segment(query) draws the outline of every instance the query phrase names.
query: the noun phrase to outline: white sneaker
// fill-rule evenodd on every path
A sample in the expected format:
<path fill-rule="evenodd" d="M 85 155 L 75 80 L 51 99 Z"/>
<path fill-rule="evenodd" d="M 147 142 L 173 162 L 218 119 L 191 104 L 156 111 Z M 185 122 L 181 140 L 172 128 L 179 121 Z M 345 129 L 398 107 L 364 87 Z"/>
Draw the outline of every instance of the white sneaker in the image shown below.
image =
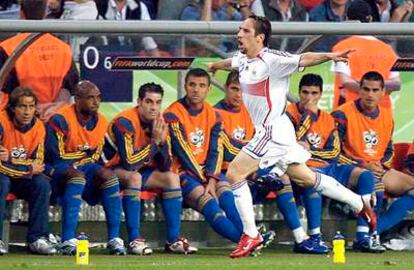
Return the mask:
<path fill-rule="evenodd" d="M 73 256 L 76 254 L 76 250 L 78 243 L 78 239 L 74 238 L 67 240 L 62 243 L 58 245 L 59 252 L 64 255 Z"/>
<path fill-rule="evenodd" d="M 108 249 L 110 254 L 113 255 L 126 255 L 127 251 L 125 247 L 124 246 L 124 241 L 120 238 L 116 237 L 118 238 L 114 238 L 107 242 L 107 249 Z"/>
<path fill-rule="evenodd" d="M 151 255 L 153 252 L 153 250 L 146 244 L 145 239 L 141 238 L 138 238 L 129 243 L 129 252 L 133 254 L 142 255 Z"/>
<path fill-rule="evenodd" d="M 55 247 L 50 243 L 49 242 L 46 238 L 42 237 L 33 242 L 28 244 L 29 250 L 33 253 L 44 255 L 52 255 L 57 253 L 57 251 Z"/>
<path fill-rule="evenodd" d="M 4 255 L 4 254 L 8 253 L 7 245 L 1 240 L 0 241 L 0 255 Z"/>
<path fill-rule="evenodd" d="M 165 244 L 165 252 L 181 254 L 186 254 L 184 255 L 196 253 L 198 250 L 197 248 L 192 246 L 189 244 L 187 239 L 183 238 L 180 238 L 175 241 L 171 243 L 166 242 L 168 243 Z"/>

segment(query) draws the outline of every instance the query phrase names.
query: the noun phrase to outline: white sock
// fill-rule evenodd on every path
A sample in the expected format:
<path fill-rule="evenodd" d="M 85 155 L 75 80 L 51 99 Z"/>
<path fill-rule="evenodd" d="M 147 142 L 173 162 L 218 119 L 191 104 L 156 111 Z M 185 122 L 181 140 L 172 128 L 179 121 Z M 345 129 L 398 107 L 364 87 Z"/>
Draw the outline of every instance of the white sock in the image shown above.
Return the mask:
<path fill-rule="evenodd" d="M 298 244 L 302 242 L 308 238 L 308 235 L 307 235 L 302 227 L 298 227 L 297 229 L 292 230 L 293 235 L 296 243 L 298 243 Z"/>
<path fill-rule="evenodd" d="M 316 178 L 314 188 L 318 191 L 320 191 L 323 195 L 333 199 L 347 204 L 353 208 L 356 213 L 358 213 L 362 210 L 363 206 L 362 199 L 361 201 L 361 196 L 348 189 L 333 178 L 324 174 L 316 173 Z"/>
<path fill-rule="evenodd" d="M 235 204 L 240 216 L 243 226 L 244 233 L 253 238 L 258 236 L 258 231 L 256 227 L 252 196 L 246 180 L 233 184 L 232 189 L 234 194 Z"/>
<path fill-rule="evenodd" d="M 316 227 L 318 228 L 310 229 L 308 231 L 309 235 L 321 234 L 320 227 Z"/>

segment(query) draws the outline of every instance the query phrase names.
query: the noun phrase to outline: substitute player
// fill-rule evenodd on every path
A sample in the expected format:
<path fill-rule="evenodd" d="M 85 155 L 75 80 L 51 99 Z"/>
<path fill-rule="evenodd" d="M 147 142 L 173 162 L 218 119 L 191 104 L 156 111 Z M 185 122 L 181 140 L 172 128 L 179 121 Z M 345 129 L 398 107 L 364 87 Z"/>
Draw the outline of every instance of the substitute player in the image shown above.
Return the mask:
<path fill-rule="evenodd" d="M 8 102 L 7 109 L 0 113 L 0 147 L 1 151 L 0 166 L 0 254 L 7 253 L 6 245 L 1 239 L 3 228 L 3 221 L 6 203 L 6 197 L 9 191 L 28 202 L 29 210 L 28 231 L 27 235 L 28 247 L 31 252 L 46 255 L 58 252 L 48 240 L 48 213 L 49 207 L 50 187 L 48 179 L 42 174 L 44 170 L 44 153 L 45 129 L 43 124 L 39 119 L 35 117 L 35 110 L 37 102 L 37 98 L 31 89 L 23 87 L 17 87 L 12 93 Z"/>
<path fill-rule="evenodd" d="M 101 93 L 97 86 L 89 81 L 80 81 L 75 88 L 75 104 L 65 106 L 52 116 L 47 126 L 46 153 L 47 174 L 52 177 L 51 183 L 52 187 L 52 196 L 60 198 L 62 207 L 62 244 L 60 248 L 62 253 L 68 255 L 74 255 L 78 242 L 75 236 L 82 197 L 90 206 L 101 202 L 105 211 L 108 231 L 108 240 L 107 247 L 111 254 L 126 254 L 123 240 L 119 238 L 119 232 L 121 220 L 121 200 L 119 192 L 119 180 L 113 172 L 97 163 L 102 153 L 104 138 L 108 124 L 104 116 L 98 113 L 101 99 Z"/>
<path fill-rule="evenodd" d="M 385 213 L 381 213 L 378 223 L 378 233 L 381 233 L 395 225 L 414 209 L 414 177 L 391 168 L 393 156 L 393 149 L 392 136 L 394 128 L 394 123 L 392 114 L 390 114 L 388 109 L 378 105 L 386 92 L 384 78 L 380 73 L 374 71 L 365 73 L 362 77 L 360 84 L 360 99 L 346 103 L 333 112 L 334 117 L 338 127 L 339 134 L 342 144 L 339 161 L 344 164 L 350 164 L 370 170 L 374 174 L 377 179 L 383 183 L 385 190 L 391 197 L 400 197 L 393 202 Z M 377 195 L 379 205 L 383 199 Z"/>
<path fill-rule="evenodd" d="M 186 96 L 170 105 L 164 113 L 167 123 L 169 123 L 173 157 L 173 172 L 180 174 L 182 191 L 186 203 L 194 209 L 202 213 L 208 222 L 217 233 L 230 240 L 237 243 L 240 238 L 243 229 L 240 217 L 235 206 L 233 194 L 226 179 L 221 179 L 220 176 L 223 156 L 222 141 L 223 134 L 221 117 L 210 104 L 205 101 L 210 89 L 210 76 L 204 69 L 196 68 L 188 71 L 185 78 L 185 86 Z"/>
<path fill-rule="evenodd" d="M 165 246 L 166 251 L 177 253 L 195 253 L 197 249 L 189 245 L 188 241 L 180 236 L 181 223 L 180 216 L 182 205 L 182 199 L 179 176 L 169 171 L 172 163 L 170 139 L 168 135 L 168 127 L 160 113 L 164 91 L 160 85 L 153 83 L 147 83 L 140 86 L 138 95 L 137 106 L 126 110 L 116 115 L 109 125 L 102 157 L 106 167 L 112 168 L 120 180 L 123 196 L 122 201 L 129 241 L 129 249 L 132 254 L 147 255 L 152 254 L 152 250 L 141 236 L 140 231 L 141 200 L 140 195 L 142 189 L 162 189 L 162 206 L 167 225 L 167 242 Z"/>

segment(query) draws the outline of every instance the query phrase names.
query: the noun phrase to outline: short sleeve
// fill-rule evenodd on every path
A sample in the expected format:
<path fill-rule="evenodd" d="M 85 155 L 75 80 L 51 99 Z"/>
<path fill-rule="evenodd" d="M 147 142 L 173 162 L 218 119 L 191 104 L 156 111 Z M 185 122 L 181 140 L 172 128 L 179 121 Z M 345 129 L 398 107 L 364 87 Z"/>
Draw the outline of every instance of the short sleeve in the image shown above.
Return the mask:
<path fill-rule="evenodd" d="M 239 69 L 241 59 L 242 55 L 242 53 L 238 52 L 237 53 L 236 52 L 232 58 L 232 60 L 231 65 L 232 69 Z"/>
<path fill-rule="evenodd" d="M 331 67 L 331 71 L 345 74 L 349 76 L 351 75 L 351 71 L 349 65 L 347 63 L 341 62 L 333 62 Z"/>
<path fill-rule="evenodd" d="M 283 51 L 273 50 L 269 50 L 267 53 L 263 54 L 263 60 L 269 64 L 271 72 L 275 74 L 275 76 L 281 77 L 285 77 L 290 75 L 295 72 L 298 71 L 301 55 L 295 54 L 291 54 Z"/>

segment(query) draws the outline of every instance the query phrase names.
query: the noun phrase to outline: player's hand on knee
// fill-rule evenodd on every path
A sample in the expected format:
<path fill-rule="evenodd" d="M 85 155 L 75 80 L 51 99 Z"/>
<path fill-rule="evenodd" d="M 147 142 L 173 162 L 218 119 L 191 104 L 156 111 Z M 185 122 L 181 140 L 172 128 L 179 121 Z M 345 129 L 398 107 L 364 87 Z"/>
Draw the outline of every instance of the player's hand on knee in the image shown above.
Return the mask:
<path fill-rule="evenodd" d="M 205 187 L 204 195 L 210 194 L 213 198 L 217 200 L 217 196 L 215 191 L 216 189 L 216 179 L 210 177 L 206 186 Z"/>
<path fill-rule="evenodd" d="M 44 163 L 38 160 L 34 160 L 32 163 L 32 173 L 33 175 L 37 175 L 42 173 L 44 171 L 45 167 Z"/>

